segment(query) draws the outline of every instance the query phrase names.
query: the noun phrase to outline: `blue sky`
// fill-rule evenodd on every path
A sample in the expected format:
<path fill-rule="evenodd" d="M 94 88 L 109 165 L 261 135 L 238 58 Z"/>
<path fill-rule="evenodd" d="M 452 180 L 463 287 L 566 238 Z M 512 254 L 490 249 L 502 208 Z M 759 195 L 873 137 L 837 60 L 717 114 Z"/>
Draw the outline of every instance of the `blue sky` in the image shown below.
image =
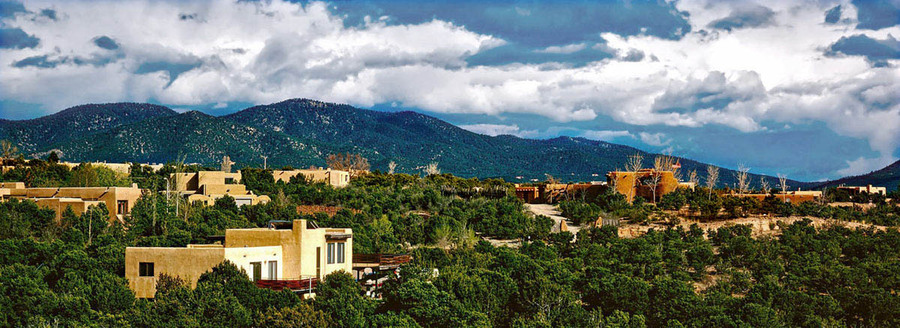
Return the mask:
<path fill-rule="evenodd" d="M 872 171 L 898 159 L 900 147 L 900 0 L 864 1 L 444 1 L 336 1 L 326 2 L 246 1 L 0 1 L 0 118 L 24 119 L 42 116 L 82 103 L 130 101 L 161 103 L 179 110 L 196 109 L 219 115 L 255 105 L 302 97 L 383 110 L 414 110 L 433 115 L 475 132 L 541 138 L 569 135 L 626 144 L 650 151 L 667 152 L 729 167 L 744 163 L 755 173 L 785 173 L 798 180 L 819 180 Z"/>

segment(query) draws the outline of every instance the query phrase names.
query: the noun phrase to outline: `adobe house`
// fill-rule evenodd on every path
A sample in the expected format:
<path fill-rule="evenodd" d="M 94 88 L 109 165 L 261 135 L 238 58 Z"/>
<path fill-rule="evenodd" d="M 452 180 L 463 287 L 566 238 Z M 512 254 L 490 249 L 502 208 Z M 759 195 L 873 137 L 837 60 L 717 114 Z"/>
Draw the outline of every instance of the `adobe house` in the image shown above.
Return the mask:
<path fill-rule="evenodd" d="M 607 186 L 614 186 L 616 191 L 626 196 L 628 201 L 632 202 L 635 196 L 639 196 L 648 201 L 653 201 L 654 197 L 654 179 L 659 178 L 658 182 L 655 187 L 655 197 L 657 201 L 664 195 L 677 189 L 680 185 L 679 181 L 674 177 L 674 172 L 651 169 L 643 169 L 637 172 L 617 171 L 607 173 Z"/>
<path fill-rule="evenodd" d="M 870 194 L 876 194 L 887 195 L 887 187 L 876 187 L 870 184 L 866 186 L 838 186 L 837 189 L 847 191 L 852 195 L 859 194 L 863 192 Z"/>
<path fill-rule="evenodd" d="M 129 215 L 134 205 L 144 192 L 134 184 L 130 187 L 58 187 L 36 188 L 26 188 L 24 183 L 19 182 L 0 183 L 0 199 L 7 199 L 12 198 L 32 200 L 41 207 L 56 210 L 58 221 L 61 217 L 62 213 L 70 206 L 77 216 L 87 211 L 89 207 L 105 204 L 109 212 L 109 221 L 118 220 L 123 223 L 125 216 Z"/>
<path fill-rule="evenodd" d="M 240 183 L 242 176 L 240 172 L 234 173 L 219 171 L 202 171 L 194 173 L 172 173 L 171 176 L 174 181 L 174 191 L 184 197 L 191 203 L 201 203 L 207 205 L 213 205 L 217 199 L 221 198 L 227 195 L 234 198 L 237 206 L 250 205 L 254 205 L 270 201 L 269 197 L 265 195 L 256 195 L 246 189 L 246 186 Z"/>
<path fill-rule="evenodd" d="M 530 204 L 534 204 L 553 203 L 570 198 L 577 198 L 583 195 L 588 198 L 594 198 L 605 190 L 606 186 L 598 183 L 547 183 L 531 186 L 515 184 L 516 196 L 524 202 Z"/>
<path fill-rule="evenodd" d="M 350 173 L 347 171 L 336 170 L 330 169 L 318 168 L 316 169 L 294 170 L 273 170 L 273 177 L 276 182 L 281 181 L 286 183 L 290 182 L 290 179 L 298 175 L 303 175 L 305 178 L 314 182 L 319 182 L 328 184 L 336 188 L 340 188 L 349 185 L 350 179 Z"/>
<path fill-rule="evenodd" d="M 543 203 L 540 199 L 539 194 L 539 186 L 523 186 L 515 185 L 515 191 L 517 198 L 528 204 Z"/>
<path fill-rule="evenodd" d="M 771 194 L 775 197 L 787 203 L 792 203 L 796 204 L 798 203 L 818 200 L 823 195 L 822 191 L 802 191 L 799 190 L 795 191 L 789 191 L 786 193 L 781 193 Z M 732 191 L 729 196 L 755 198 L 760 201 L 762 201 L 770 194 L 737 194 Z"/>
<path fill-rule="evenodd" d="M 183 278 L 193 289 L 201 275 L 227 259 L 247 273 L 250 279 L 260 287 L 278 289 L 284 288 L 302 292 L 309 292 L 319 280 L 330 273 L 341 270 L 352 272 L 353 247 L 352 228 L 323 228 L 305 220 L 295 220 L 291 222 L 270 222 L 268 228 L 226 229 L 224 244 L 192 245 L 185 247 L 126 247 L 125 277 L 129 280 L 129 286 L 138 298 L 154 298 L 158 277 L 163 273 Z"/>

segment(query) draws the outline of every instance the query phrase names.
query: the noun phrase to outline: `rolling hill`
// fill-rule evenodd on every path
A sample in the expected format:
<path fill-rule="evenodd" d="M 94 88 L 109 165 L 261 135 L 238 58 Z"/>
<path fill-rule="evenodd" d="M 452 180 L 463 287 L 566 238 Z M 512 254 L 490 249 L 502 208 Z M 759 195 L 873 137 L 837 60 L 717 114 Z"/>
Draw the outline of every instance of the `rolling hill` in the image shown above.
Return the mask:
<path fill-rule="evenodd" d="M 324 166 L 326 155 L 342 152 L 360 153 L 370 160 L 373 169 L 385 170 L 391 160 L 398 164 L 397 171 L 418 174 L 427 163 L 437 162 L 442 171 L 465 177 L 500 177 L 514 182 L 543 179 L 545 172 L 566 181 L 602 180 L 607 171 L 621 168 L 628 155 L 644 154 L 646 168 L 652 165 L 653 155 L 632 147 L 581 138 L 561 137 L 543 140 L 527 139 L 506 135 L 493 137 L 470 132 L 433 117 L 413 112 L 381 112 L 305 99 L 292 99 L 277 103 L 252 107 L 227 116 L 216 117 L 196 112 L 178 113 L 161 106 L 131 103 L 77 106 L 52 115 L 32 120 L 0 122 L 0 137 L 16 142 L 28 155 L 42 155 L 52 149 L 58 149 L 66 161 L 101 160 L 114 161 L 164 162 L 182 158 L 187 161 L 214 165 L 226 154 L 240 165 L 261 165 L 261 156 L 268 156 L 269 166 Z M 682 171 L 696 170 L 704 176 L 706 164 L 681 158 Z M 719 186 L 734 184 L 734 171 L 722 169 Z M 811 187 L 810 183 L 791 181 L 791 187 Z M 754 186 L 761 176 L 753 175 Z M 775 177 L 766 177 L 774 186 Z"/>
<path fill-rule="evenodd" d="M 843 185 L 854 186 L 864 186 L 869 185 L 885 187 L 889 190 L 896 190 L 900 184 L 900 160 L 899 160 L 884 168 L 862 175 L 846 177 L 821 184 L 815 187 L 820 188 Z"/>
<path fill-rule="evenodd" d="M 38 151 L 50 144 L 65 142 L 97 133 L 123 125 L 139 122 L 152 118 L 176 115 L 175 111 L 163 106 L 140 103 L 116 103 L 112 104 L 89 104 L 72 107 L 51 115 L 29 120 L 13 121 L 0 119 L 0 139 L 8 140 L 18 145 L 19 149 L 25 152 L 31 152 Z"/>
<path fill-rule="evenodd" d="M 180 114 L 153 118 L 141 122 L 114 127 L 86 137 L 50 145 L 49 149 L 58 149 L 65 160 L 104 160 L 112 162 L 133 161 L 159 163 L 180 159 L 189 162 L 211 164 L 218 163 L 224 155 L 228 155 L 242 163 L 262 161 L 259 156 L 263 154 L 270 156 L 270 161 L 275 163 L 302 162 L 312 161 L 321 157 L 315 146 L 302 143 L 282 133 L 269 130 L 262 130 L 194 111 Z"/>

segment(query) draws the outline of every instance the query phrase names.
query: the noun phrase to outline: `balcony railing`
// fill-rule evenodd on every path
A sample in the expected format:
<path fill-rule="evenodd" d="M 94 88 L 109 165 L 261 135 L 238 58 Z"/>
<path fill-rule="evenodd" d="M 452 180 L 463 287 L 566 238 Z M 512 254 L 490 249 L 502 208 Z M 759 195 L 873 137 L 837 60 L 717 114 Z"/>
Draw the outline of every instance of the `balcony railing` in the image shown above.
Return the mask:
<path fill-rule="evenodd" d="M 312 277 L 296 279 L 256 280 L 257 287 L 275 290 L 281 290 L 286 289 L 294 291 L 310 291 L 316 287 L 318 283 L 318 278 Z"/>
<path fill-rule="evenodd" d="M 403 254 L 361 254 L 355 253 L 353 256 L 353 267 L 378 267 L 382 270 L 384 269 L 395 268 L 403 264 L 410 262 L 411 258 L 409 255 Z"/>

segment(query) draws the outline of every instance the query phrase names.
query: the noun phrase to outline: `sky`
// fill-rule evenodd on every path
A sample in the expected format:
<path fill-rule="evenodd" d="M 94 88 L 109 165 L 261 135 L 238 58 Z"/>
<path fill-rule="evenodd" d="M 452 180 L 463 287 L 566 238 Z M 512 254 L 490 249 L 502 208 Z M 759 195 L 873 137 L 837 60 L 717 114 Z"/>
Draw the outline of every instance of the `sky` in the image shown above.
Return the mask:
<path fill-rule="evenodd" d="M 744 163 L 753 173 L 786 174 L 792 179 L 814 181 L 865 173 L 889 165 L 900 155 L 900 0 L 862 1 L 727 1 L 687 0 L 665 1 L 312 1 L 0 1 L 0 119 L 26 119 L 44 116 L 78 104 L 130 101 L 162 104 L 177 110 L 195 109 L 217 115 L 292 98 L 309 98 L 386 111 L 413 110 L 432 115 L 472 131 L 491 135 L 508 134 L 530 138 L 572 136 L 623 144 L 654 152 L 665 152 L 732 168 Z"/>

